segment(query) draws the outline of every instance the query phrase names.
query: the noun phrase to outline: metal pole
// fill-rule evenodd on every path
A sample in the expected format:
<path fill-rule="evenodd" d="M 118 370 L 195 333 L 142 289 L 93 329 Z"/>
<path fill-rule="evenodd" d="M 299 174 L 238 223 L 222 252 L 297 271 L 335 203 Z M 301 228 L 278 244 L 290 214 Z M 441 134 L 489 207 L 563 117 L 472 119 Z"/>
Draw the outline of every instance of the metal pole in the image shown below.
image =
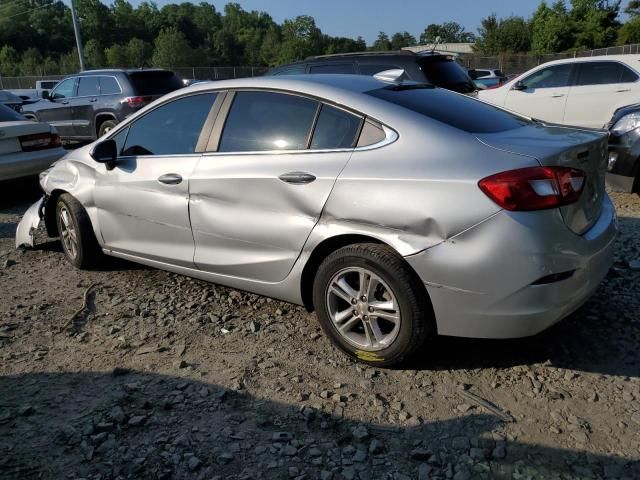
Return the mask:
<path fill-rule="evenodd" d="M 75 35 L 76 43 L 78 51 L 80 67 L 80 70 L 83 71 L 85 70 L 83 47 L 79 26 L 77 15 L 74 4 L 73 0 L 70 0 L 72 17 L 73 24 Z"/>

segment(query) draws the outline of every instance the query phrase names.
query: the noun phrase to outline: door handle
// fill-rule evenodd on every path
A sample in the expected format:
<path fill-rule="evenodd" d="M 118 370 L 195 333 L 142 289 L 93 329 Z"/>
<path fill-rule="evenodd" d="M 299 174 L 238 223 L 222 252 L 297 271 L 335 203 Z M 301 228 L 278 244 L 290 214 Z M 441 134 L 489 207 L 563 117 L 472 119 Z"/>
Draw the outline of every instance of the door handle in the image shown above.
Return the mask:
<path fill-rule="evenodd" d="M 282 174 L 278 178 L 282 181 L 286 183 L 297 185 L 307 184 L 312 182 L 316 180 L 316 177 L 312 174 L 305 172 L 294 171 Z"/>
<path fill-rule="evenodd" d="M 165 174 L 159 177 L 158 180 L 159 182 L 164 184 L 171 185 L 180 184 L 183 180 L 180 174 L 170 173 L 169 174 Z"/>
<path fill-rule="evenodd" d="M 620 89 L 616 90 L 616 93 L 628 92 L 632 90 L 630 89 Z"/>
<path fill-rule="evenodd" d="M 69 103 L 69 101 L 61 101 L 60 103 L 64 105 L 70 104 Z"/>
<path fill-rule="evenodd" d="M 565 96 L 565 94 L 554 94 L 553 93 L 552 98 L 560 98 Z"/>
<path fill-rule="evenodd" d="M 97 98 L 93 97 L 95 98 L 90 98 L 89 101 L 92 102 L 96 102 L 97 100 Z"/>

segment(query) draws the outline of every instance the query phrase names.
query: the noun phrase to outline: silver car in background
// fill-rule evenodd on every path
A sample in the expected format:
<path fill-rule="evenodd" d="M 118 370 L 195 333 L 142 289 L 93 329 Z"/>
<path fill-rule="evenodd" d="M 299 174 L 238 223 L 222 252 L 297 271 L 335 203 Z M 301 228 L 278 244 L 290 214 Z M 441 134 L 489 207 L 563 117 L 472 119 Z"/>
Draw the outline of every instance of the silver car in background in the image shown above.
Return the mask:
<path fill-rule="evenodd" d="M 95 265 L 102 253 L 299 304 L 315 310 L 325 332 L 342 351 L 369 364 L 389 367 L 421 353 L 437 334 L 481 338 L 507 338 L 534 335 L 574 311 L 588 299 L 610 268 L 616 225 L 615 211 L 604 189 L 607 141 L 606 133 L 544 125 L 456 93 L 424 85 L 352 75 L 309 75 L 253 78 L 195 85 L 169 94 L 118 125 L 107 137 L 70 153 L 40 178 L 45 197 L 28 211 L 18 228 L 17 245 L 33 244 L 33 232 L 43 215 L 49 236 L 60 236 L 68 260 L 79 269 Z"/>

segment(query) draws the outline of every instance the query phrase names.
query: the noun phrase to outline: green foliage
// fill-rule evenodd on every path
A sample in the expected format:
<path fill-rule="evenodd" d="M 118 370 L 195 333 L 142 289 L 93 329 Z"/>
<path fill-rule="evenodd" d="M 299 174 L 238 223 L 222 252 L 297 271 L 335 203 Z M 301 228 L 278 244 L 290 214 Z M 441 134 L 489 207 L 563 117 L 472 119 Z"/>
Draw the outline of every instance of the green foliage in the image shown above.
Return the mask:
<path fill-rule="evenodd" d="M 474 46 L 475 50 L 483 54 L 490 55 L 496 55 L 502 53 L 518 53 L 530 51 L 531 45 L 531 33 L 530 24 L 524 18 L 515 16 L 509 17 L 505 19 L 498 19 L 494 13 L 488 17 L 482 20 L 481 27 L 478 29 L 479 35 Z"/>
<path fill-rule="evenodd" d="M 391 47 L 391 42 L 388 36 L 385 32 L 379 32 L 378 36 L 376 40 L 372 46 L 372 50 L 377 51 L 386 51 L 391 50 L 392 46 Z"/>
<path fill-rule="evenodd" d="M 420 44 L 430 44 L 435 43 L 437 37 L 440 37 L 442 43 L 469 43 L 475 41 L 475 36 L 473 33 L 465 31 L 464 27 L 456 22 L 446 22 L 442 24 L 429 24 L 420 36 Z"/>
<path fill-rule="evenodd" d="M 391 50 L 399 50 L 404 47 L 413 46 L 417 44 L 415 37 L 408 32 L 404 31 L 405 32 L 399 32 L 394 34 L 391 39 Z"/>
<path fill-rule="evenodd" d="M 194 53 L 185 36 L 182 32 L 175 27 L 171 27 L 161 31 L 154 43 L 154 51 L 152 59 L 152 63 L 157 67 L 168 68 L 186 66 L 190 66 L 194 57 Z M 125 53 L 127 48 L 124 48 Z"/>

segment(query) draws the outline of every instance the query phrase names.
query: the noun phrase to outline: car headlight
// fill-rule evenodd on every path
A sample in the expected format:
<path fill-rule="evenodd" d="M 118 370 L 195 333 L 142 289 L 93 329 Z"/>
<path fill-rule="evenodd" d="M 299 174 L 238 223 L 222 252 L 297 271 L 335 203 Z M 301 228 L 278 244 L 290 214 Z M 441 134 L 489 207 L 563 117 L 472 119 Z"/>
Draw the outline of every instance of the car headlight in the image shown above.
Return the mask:
<path fill-rule="evenodd" d="M 611 130 L 619 135 L 623 134 L 640 127 L 640 112 L 635 112 L 626 115 L 616 122 Z"/>

